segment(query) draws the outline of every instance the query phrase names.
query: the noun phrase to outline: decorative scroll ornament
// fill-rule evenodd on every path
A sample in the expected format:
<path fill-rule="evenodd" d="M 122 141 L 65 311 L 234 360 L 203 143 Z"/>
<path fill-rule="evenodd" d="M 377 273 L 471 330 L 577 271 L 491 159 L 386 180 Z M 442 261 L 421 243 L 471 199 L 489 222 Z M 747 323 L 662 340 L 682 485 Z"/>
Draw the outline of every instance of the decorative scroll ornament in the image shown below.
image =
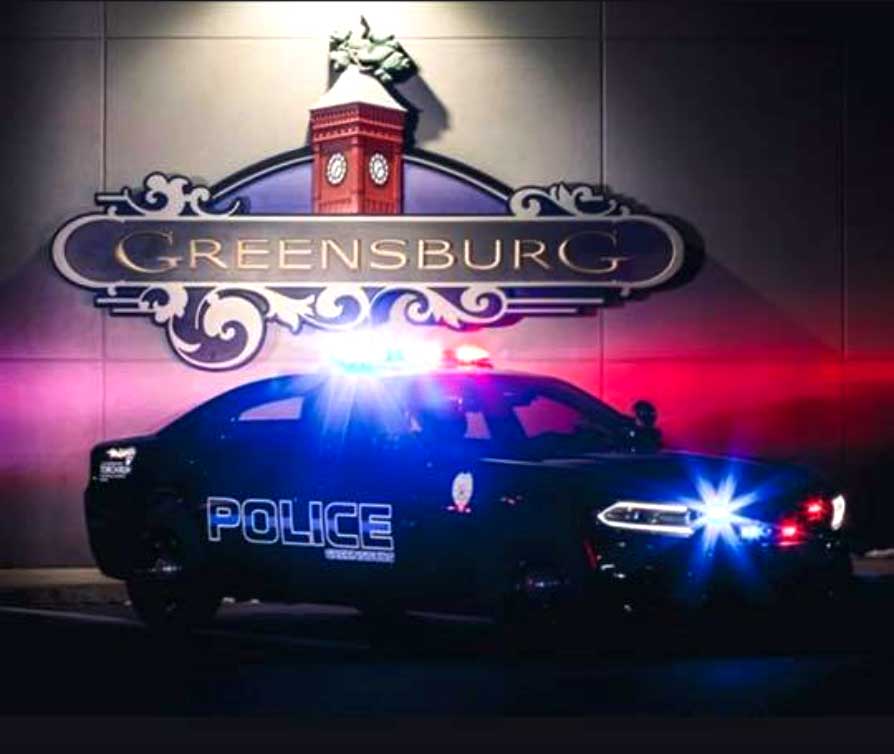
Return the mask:
<path fill-rule="evenodd" d="M 434 288 L 421 288 L 408 291 L 398 291 L 403 293 L 393 306 L 410 322 L 416 324 L 440 324 L 456 330 L 461 330 L 471 326 L 479 327 L 495 324 L 507 316 L 509 304 L 506 294 L 497 287 L 482 285 L 471 285 L 464 288 L 441 290 Z"/>
<path fill-rule="evenodd" d="M 525 187 L 518 190 L 509 198 L 509 208 L 512 214 L 521 218 L 530 218 L 548 215 L 564 214 L 570 216 L 604 217 L 616 215 L 629 215 L 631 210 L 614 199 L 598 193 L 596 187 L 588 184 L 570 184 L 560 182 L 547 187 Z"/>
<path fill-rule="evenodd" d="M 413 324 L 443 325 L 456 330 L 493 324 L 506 316 L 508 300 L 498 288 L 479 286 L 445 291 L 427 288 L 409 289 L 403 286 L 382 287 L 336 284 L 300 296 L 266 287 L 246 284 L 220 285 L 209 288 L 179 283 L 167 283 L 145 288 L 136 296 L 116 295 L 116 287 L 109 287 L 105 296 L 97 297 L 97 305 L 111 308 L 115 314 L 140 314 L 151 316 L 154 323 L 163 326 L 171 346 L 177 355 L 191 366 L 212 370 L 225 370 L 244 365 L 254 357 L 264 342 L 268 323 L 277 323 L 298 335 L 306 325 L 327 331 L 346 331 L 372 320 L 381 322 L 397 314 Z"/>
<path fill-rule="evenodd" d="M 208 187 L 193 185 L 187 178 L 180 176 L 167 176 L 159 171 L 148 175 L 144 180 L 144 190 L 141 195 L 134 197 L 129 188 L 125 187 L 117 194 L 100 193 L 96 195 L 97 204 L 107 207 L 107 214 L 113 216 L 140 216 L 158 219 L 173 219 L 186 216 L 214 218 L 233 215 L 242 209 L 240 200 L 236 200 L 224 211 L 212 211 L 206 208 L 211 199 L 211 192 Z"/>

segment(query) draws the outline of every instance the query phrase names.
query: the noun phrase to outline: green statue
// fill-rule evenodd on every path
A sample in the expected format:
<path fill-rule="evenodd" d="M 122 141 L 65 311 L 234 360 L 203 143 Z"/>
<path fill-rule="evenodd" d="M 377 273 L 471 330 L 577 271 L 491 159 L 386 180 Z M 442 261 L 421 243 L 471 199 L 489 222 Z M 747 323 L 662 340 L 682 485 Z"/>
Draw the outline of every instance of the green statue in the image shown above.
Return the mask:
<path fill-rule="evenodd" d="M 359 24 L 351 31 L 336 31 L 330 35 L 330 57 L 336 70 L 342 70 L 351 65 L 357 66 L 361 71 L 372 75 L 384 84 L 389 84 L 411 74 L 415 68 L 415 64 L 393 35 L 379 36 L 372 33 L 365 18 L 361 16 Z"/>

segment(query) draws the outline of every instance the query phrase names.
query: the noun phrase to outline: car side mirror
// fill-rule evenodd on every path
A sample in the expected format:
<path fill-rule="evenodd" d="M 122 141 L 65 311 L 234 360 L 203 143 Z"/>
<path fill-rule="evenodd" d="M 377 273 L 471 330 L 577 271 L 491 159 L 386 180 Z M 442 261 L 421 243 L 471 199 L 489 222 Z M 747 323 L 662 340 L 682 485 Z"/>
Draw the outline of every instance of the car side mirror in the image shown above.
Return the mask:
<path fill-rule="evenodd" d="M 640 400 L 633 404 L 632 410 L 636 421 L 636 426 L 633 434 L 634 442 L 633 452 L 644 453 L 655 453 L 661 448 L 661 431 L 656 427 L 657 419 L 657 410 L 653 404 L 644 400 Z"/>
<path fill-rule="evenodd" d="M 654 428 L 657 422 L 658 413 L 656 408 L 651 402 L 644 400 L 638 400 L 633 404 L 632 411 L 639 425 L 646 428 Z"/>

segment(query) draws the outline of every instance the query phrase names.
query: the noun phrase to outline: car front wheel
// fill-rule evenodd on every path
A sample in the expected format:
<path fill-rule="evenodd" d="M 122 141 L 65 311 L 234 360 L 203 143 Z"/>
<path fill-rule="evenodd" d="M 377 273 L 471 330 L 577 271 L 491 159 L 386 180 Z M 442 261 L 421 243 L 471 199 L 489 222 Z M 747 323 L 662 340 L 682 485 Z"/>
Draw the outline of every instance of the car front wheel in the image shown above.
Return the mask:
<path fill-rule="evenodd" d="M 173 531 L 161 529 L 150 533 L 141 542 L 140 553 L 133 574 L 126 584 L 132 607 L 141 621 L 154 630 L 167 633 L 188 631 L 210 622 L 221 604 L 221 597 L 193 572 L 184 567 L 184 549 L 178 536 Z"/>
<path fill-rule="evenodd" d="M 197 584 L 183 580 L 169 581 L 129 580 L 127 584 L 127 592 L 134 610 L 141 621 L 154 630 L 167 633 L 189 631 L 207 624 L 212 620 L 220 605 L 220 597 L 210 593 Z"/>
<path fill-rule="evenodd" d="M 559 570 L 549 565 L 535 567 L 521 563 L 513 578 L 509 593 L 505 596 L 501 610 L 497 617 L 497 625 L 500 630 L 500 640 L 506 650 L 514 651 L 548 651 L 562 645 L 568 628 L 569 607 L 565 592 L 565 579 Z"/>

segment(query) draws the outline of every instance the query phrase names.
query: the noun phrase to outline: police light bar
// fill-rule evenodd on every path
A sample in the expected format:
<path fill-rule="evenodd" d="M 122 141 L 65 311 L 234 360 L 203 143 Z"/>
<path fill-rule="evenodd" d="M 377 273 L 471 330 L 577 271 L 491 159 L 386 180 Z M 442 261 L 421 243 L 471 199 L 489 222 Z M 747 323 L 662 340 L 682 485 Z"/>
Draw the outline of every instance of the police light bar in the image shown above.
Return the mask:
<path fill-rule="evenodd" d="M 438 343 L 424 340 L 392 339 L 371 331 L 360 333 L 344 333 L 333 339 L 326 346 L 325 359 L 329 365 L 347 373 L 370 374 L 394 371 L 426 371 L 449 367 L 492 367 L 488 351 L 478 346 L 467 344 L 444 350 Z"/>
<path fill-rule="evenodd" d="M 444 350 L 442 358 L 443 366 L 477 367 L 492 368 L 493 365 L 491 361 L 489 352 L 485 349 L 475 345 L 465 344 L 452 349 Z"/>

